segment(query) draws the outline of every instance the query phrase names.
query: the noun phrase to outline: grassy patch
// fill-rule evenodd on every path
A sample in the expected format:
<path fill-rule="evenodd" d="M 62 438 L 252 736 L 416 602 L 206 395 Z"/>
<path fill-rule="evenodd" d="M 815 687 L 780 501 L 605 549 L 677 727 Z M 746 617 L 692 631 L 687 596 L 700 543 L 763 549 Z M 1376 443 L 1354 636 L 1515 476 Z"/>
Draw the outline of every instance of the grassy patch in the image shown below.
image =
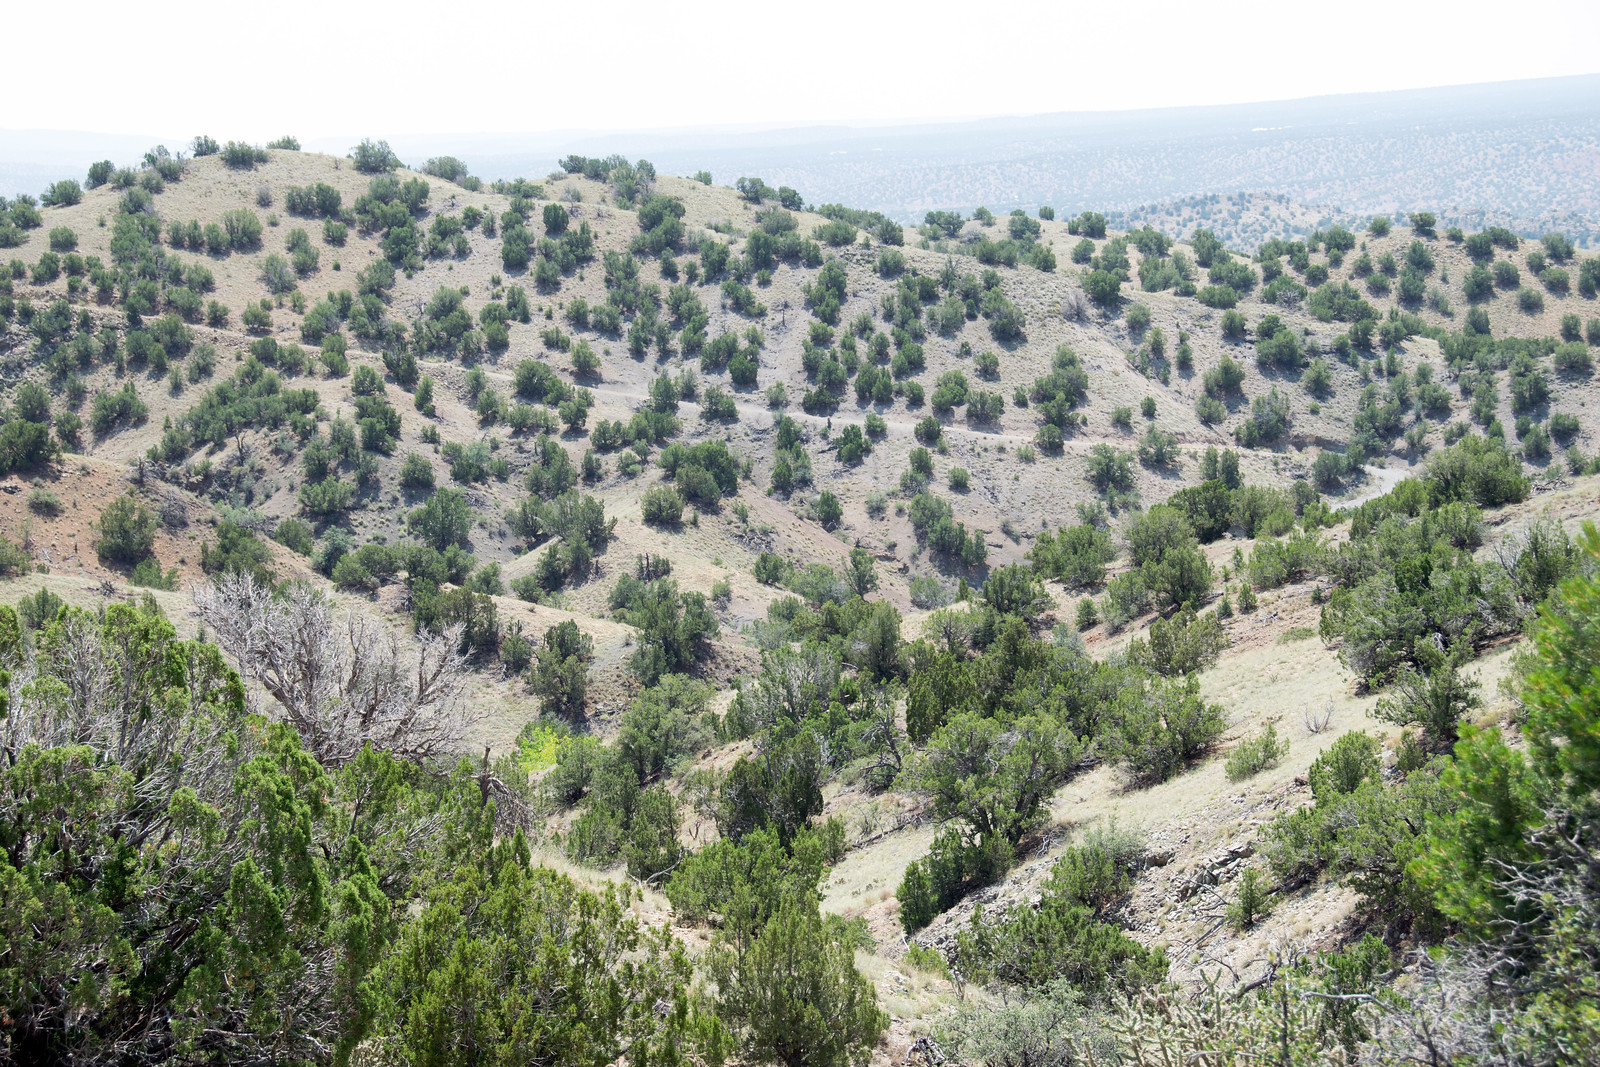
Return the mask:
<path fill-rule="evenodd" d="M 559 725 L 543 721 L 533 721 L 525 725 L 517 739 L 517 763 L 525 772 L 531 774 L 555 765 L 565 744 L 569 738 L 569 731 Z"/>
<path fill-rule="evenodd" d="M 947 979 L 949 974 L 945 959 L 938 951 L 915 943 L 909 943 L 902 957 L 904 963 L 911 968 Z"/>

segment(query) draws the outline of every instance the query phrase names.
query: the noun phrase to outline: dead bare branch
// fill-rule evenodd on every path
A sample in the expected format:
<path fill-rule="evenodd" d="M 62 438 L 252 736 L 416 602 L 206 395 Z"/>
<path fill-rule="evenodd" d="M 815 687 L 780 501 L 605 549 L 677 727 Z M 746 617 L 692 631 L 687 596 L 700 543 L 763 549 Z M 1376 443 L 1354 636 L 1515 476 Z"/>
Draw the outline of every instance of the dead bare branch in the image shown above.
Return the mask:
<path fill-rule="evenodd" d="M 324 766 L 338 766 L 354 759 L 366 744 L 409 761 L 428 764 L 457 754 L 467 730 L 478 717 L 466 701 L 467 660 L 459 650 L 460 625 L 439 634 L 421 632 L 414 641 L 405 640 L 370 617 L 350 611 L 338 618 L 325 597 L 311 587 L 297 584 L 277 596 L 244 574 L 230 574 L 194 592 L 196 612 L 243 677 L 272 697 L 274 712 L 294 727 L 306 745 Z"/>

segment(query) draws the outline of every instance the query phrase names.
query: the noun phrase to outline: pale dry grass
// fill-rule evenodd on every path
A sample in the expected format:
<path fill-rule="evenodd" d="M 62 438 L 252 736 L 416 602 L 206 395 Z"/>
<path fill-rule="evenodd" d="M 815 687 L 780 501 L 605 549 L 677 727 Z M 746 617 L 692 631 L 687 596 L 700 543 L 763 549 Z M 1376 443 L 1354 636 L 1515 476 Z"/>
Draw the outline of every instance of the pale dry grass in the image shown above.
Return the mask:
<path fill-rule="evenodd" d="M 922 824 L 890 835 L 871 845 L 850 851 L 841 862 L 830 871 L 825 881 L 822 907 L 826 911 L 847 916 L 857 914 L 892 897 L 903 876 L 906 865 L 926 854 L 937 831 L 937 826 Z"/>
<path fill-rule="evenodd" d="M 1354 676 L 1338 661 L 1336 653 L 1314 638 L 1283 645 L 1269 644 L 1235 655 L 1225 655 L 1220 663 L 1200 676 L 1204 699 L 1223 705 L 1229 726 L 1218 754 L 1167 782 L 1139 790 L 1125 790 L 1113 768 L 1102 766 L 1071 782 L 1057 794 L 1051 808 L 1056 821 L 1064 824 L 1087 823 L 1107 817 L 1144 825 L 1183 825 L 1224 799 L 1267 795 L 1302 778 L 1315 758 L 1345 732 L 1355 729 L 1392 739 L 1399 731 L 1369 715 L 1379 695 L 1357 695 Z M 1270 721 L 1291 746 L 1281 764 L 1238 783 L 1227 781 L 1223 756 L 1232 742 L 1253 734 Z M 1489 652 L 1466 669 L 1480 680 L 1486 703 L 1494 704 L 1496 684 L 1510 663 L 1510 645 Z M 1325 730 L 1314 734 L 1306 724 L 1307 711 L 1324 714 L 1331 707 L 1331 715 Z"/>
<path fill-rule="evenodd" d="M 14 607 L 24 598 L 34 595 L 41 589 L 47 589 L 71 608 L 78 608 L 93 612 L 110 602 L 142 602 L 146 594 L 152 597 L 170 621 L 181 639 L 191 639 L 198 635 L 198 627 L 190 612 L 190 601 L 187 591 L 172 592 L 140 588 L 119 583 L 112 598 L 102 594 L 101 580 L 74 573 L 53 573 L 47 574 L 34 573 L 0 582 L 0 603 Z"/>
<path fill-rule="evenodd" d="M 950 981 L 935 974 L 880 955 L 858 951 L 856 955 L 856 968 L 872 982 L 878 991 L 880 1007 L 890 1014 L 896 1025 L 895 1029 L 917 1034 L 926 1033 L 931 1021 L 958 1001 L 957 995 Z"/>

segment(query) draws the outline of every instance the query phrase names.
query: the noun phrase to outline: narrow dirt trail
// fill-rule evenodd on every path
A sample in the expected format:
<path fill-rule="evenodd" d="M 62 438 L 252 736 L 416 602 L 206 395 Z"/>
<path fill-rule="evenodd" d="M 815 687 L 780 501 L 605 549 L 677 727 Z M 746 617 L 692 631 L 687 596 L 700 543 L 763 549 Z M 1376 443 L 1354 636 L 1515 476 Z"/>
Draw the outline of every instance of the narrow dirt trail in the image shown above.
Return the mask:
<path fill-rule="evenodd" d="M 741 424 L 755 431 L 770 430 L 785 413 L 802 425 L 822 429 L 837 420 L 843 423 L 875 413 L 886 420 L 891 436 L 913 436 L 916 423 L 924 416 L 902 410 L 853 407 L 847 399 L 833 416 L 809 414 L 793 406 L 778 410 L 743 399 L 747 394 L 733 393 Z M 961 419 L 942 421 L 943 432 L 987 443 L 1003 443 L 1009 446 L 1031 445 L 1037 441 L 1034 433 L 1019 433 L 976 427 Z M 592 392 L 630 409 L 635 409 L 650 399 L 647 391 L 626 384 L 602 382 L 584 385 Z M 1107 443 L 1123 448 L 1136 443 L 1123 434 L 1107 435 L 1081 431 L 1065 438 L 1062 449 L 1065 454 L 1087 455 L 1096 444 Z M 1242 453 L 1251 452 L 1220 433 L 1198 434 L 1180 432 L 1174 435 L 1180 445 L 1211 445 L 1234 448 Z M 1268 456 L 1275 454 L 1270 450 L 1260 450 L 1260 454 Z M 697 401 L 684 401 L 697 407 Z"/>
<path fill-rule="evenodd" d="M 1367 465 L 1364 469 L 1369 481 L 1368 487 L 1361 493 L 1336 505 L 1336 510 L 1350 510 L 1358 507 L 1367 502 L 1384 496 L 1403 480 L 1410 475 L 1409 469 L 1381 467 Z"/>

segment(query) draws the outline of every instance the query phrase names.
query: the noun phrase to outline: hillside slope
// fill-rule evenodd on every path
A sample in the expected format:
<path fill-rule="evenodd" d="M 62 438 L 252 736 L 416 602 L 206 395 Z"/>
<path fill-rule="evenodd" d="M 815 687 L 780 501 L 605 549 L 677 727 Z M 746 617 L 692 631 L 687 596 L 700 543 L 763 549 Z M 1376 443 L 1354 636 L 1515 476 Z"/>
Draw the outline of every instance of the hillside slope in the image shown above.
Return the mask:
<path fill-rule="evenodd" d="M 730 189 L 620 161 L 577 161 L 539 181 L 486 185 L 314 153 L 277 149 L 150 161 L 61 206 L 5 205 L 12 246 L 0 364 L 9 400 L 0 532 L 22 547 L 0 600 L 92 608 L 149 594 L 184 635 L 200 634 L 187 592 L 234 569 L 309 584 L 397 635 L 461 622 L 476 720 L 459 749 L 510 776 L 536 848 L 627 885 L 637 843 L 598 809 L 599 784 L 553 792 L 572 752 L 621 752 L 631 710 L 682 700 L 692 710 L 630 793 L 670 794 L 666 852 L 731 840 L 738 783 L 787 759 L 815 776 L 797 824 L 838 820 L 843 843 L 820 888 L 823 911 L 860 923 L 861 966 L 894 1016 L 875 1060 L 898 1063 L 964 993 L 962 938 L 1055 892 L 1056 862 L 1116 826 L 1142 839 L 1124 896 L 1096 912 L 1185 983 L 1226 972 L 1237 984 L 1381 929 L 1396 950 L 1421 944 L 1419 927 L 1376 923 L 1347 880 L 1329 874 L 1275 887 L 1278 907 L 1260 922 L 1226 923 L 1237 880 L 1258 870 L 1263 826 L 1312 802 L 1312 764 L 1349 731 L 1368 731 L 1386 783 L 1414 772 L 1415 738 L 1372 714 L 1387 687 L 1447 651 L 1485 696 L 1471 720 L 1513 728 L 1517 710 L 1496 684 L 1519 677 L 1518 638 L 1557 578 L 1583 568 L 1572 544 L 1538 555 L 1600 513 L 1591 347 L 1600 343 L 1596 264 L 1562 241 L 1432 231 L 1431 217 L 1356 232 L 1334 225 L 1244 256 L 1184 216 L 1185 241 L 1105 230 L 1103 217 L 932 217 L 921 231 L 761 185 Z M 958 896 L 920 925 L 904 916 L 909 873 L 949 846 L 975 856 L 997 839 L 960 806 L 1012 772 L 1001 754 L 958 789 L 934 780 L 939 752 L 962 754 L 958 726 L 1005 752 L 1042 729 L 1059 764 Z M 1484 622 L 1428 618 L 1381 662 L 1342 612 L 1385 580 L 1406 597 L 1446 589 Z M 1151 776 L 1133 772 L 1123 728 L 1146 693 L 1212 712 L 1214 733 Z M 668 870 L 642 876 L 635 913 L 676 927 L 698 956 L 725 915 L 690 923 L 657 889 Z M 1149 667 L 1164 636 L 1191 625 L 1212 646 L 1186 669 Z M 1271 726 L 1288 750 L 1236 780 L 1227 759 Z M 116 551 L 118 506 L 142 511 L 146 542 Z M 1103 554 L 1079 571 L 1060 562 L 1069 533 Z M 948 684 L 956 702 L 927 722 L 928 686 Z"/>

